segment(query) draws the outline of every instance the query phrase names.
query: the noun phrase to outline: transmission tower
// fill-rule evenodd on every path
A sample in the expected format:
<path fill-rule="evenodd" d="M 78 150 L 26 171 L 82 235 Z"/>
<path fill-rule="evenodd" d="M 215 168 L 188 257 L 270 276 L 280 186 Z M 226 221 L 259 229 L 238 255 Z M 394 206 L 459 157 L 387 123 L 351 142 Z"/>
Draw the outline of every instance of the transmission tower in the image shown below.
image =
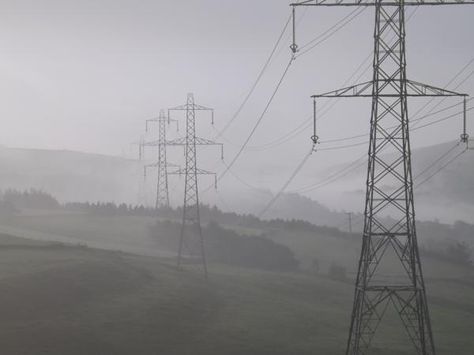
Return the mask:
<path fill-rule="evenodd" d="M 184 263 L 201 265 L 205 276 L 207 279 L 207 264 L 204 245 L 204 239 L 200 221 L 199 204 L 198 175 L 214 175 L 215 185 L 217 185 L 216 173 L 197 168 L 197 146 L 204 145 L 217 145 L 221 147 L 221 157 L 223 160 L 223 144 L 214 142 L 207 139 L 196 137 L 196 111 L 210 111 L 212 115 L 212 124 L 214 121 L 214 114 L 212 109 L 195 104 L 193 94 L 188 94 L 186 104 L 169 109 L 168 117 L 171 111 L 185 111 L 186 115 L 186 137 L 166 142 L 168 146 L 185 146 L 185 168 L 175 170 L 168 173 L 171 175 L 185 175 L 185 184 L 182 223 L 179 242 L 177 262 L 178 268 L 181 268 Z"/>
<path fill-rule="evenodd" d="M 304 6 L 373 6 L 375 10 L 373 77 L 371 81 L 312 97 L 316 108 L 316 98 L 371 97 L 372 101 L 364 225 L 362 247 L 355 287 L 354 301 L 346 354 L 351 355 L 368 354 L 373 337 L 390 304 L 399 316 L 418 354 L 429 355 L 435 354 L 435 350 L 416 235 L 407 102 L 407 97 L 446 96 L 467 96 L 461 94 L 412 81 L 406 78 L 405 33 L 405 6 L 461 4 L 474 4 L 474 0 L 310 0 L 292 4 L 294 22 L 296 7 Z M 390 253 L 398 264 L 401 274 L 397 279 L 382 272 Z M 312 140 L 317 144 L 316 124 Z M 298 48 L 294 40 L 291 48 L 295 53 Z M 462 141 L 467 142 L 468 137 L 464 134 Z"/>
<path fill-rule="evenodd" d="M 143 146 L 158 146 L 158 158 L 156 163 L 147 165 L 144 166 L 144 177 L 146 180 L 147 169 L 153 167 L 157 168 L 158 172 L 155 209 L 162 207 L 169 207 L 168 171 L 168 167 L 180 167 L 178 166 L 167 162 L 166 143 L 166 125 L 171 123 L 171 121 L 176 122 L 177 126 L 179 121 L 173 120 L 166 116 L 164 109 L 162 110 L 157 118 L 146 120 L 146 131 L 148 132 L 149 123 L 158 123 L 158 140 L 152 143 L 142 142 Z"/>

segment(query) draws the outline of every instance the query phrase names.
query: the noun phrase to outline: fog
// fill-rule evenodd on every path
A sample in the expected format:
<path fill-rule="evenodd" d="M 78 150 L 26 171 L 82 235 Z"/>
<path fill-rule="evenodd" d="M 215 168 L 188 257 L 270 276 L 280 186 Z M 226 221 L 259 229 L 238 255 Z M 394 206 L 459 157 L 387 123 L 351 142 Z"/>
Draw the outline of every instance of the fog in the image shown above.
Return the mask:
<path fill-rule="evenodd" d="M 403 329 L 413 336 L 414 309 L 421 313 L 426 340 L 433 334 L 438 354 L 472 355 L 472 314 L 474 307 L 474 141 L 460 142 L 463 131 L 463 102 L 461 97 L 408 97 L 415 212 L 400 216 L 400 210 L 411 208 L 411 199 L 397 200 L 397 156 L 394 145 L 378 153 L 377 165 L 393 164 L 391 180 L 378 176 L 371 209 L 365 217 L 371 98 L 317 99 L 317 144 L 313 146 L 313 96 L 373 79 L 374 7 L 296 7 L 295 38 L 299 50 L 292 56 L 291 2 L 280 0 L 239 1 L 63 0 L 0 1 L 0 312 L 0 345 L 4 354 L 258 354 L 344 354 L 354 308 L 354 284 L 367 277 L 355 290 L 380 292 L 377 301 L 366 299 L 363 308 L 386 303 L 380 329 L 369 318 L 363 327 L 377 330 L 367 354 L 413 354 L 413 348 Z M 463 94 L 474 94 L 474 6 L 405 6 L 407 79 Z M 198 105 L 214 109 L 213 123 L 209 112 L 196 110 L 196 136 L 224 144 L 224 159 L 218 146 L 197 146 L 197 168 L 216 173 L 217 186 L 213 175 L 200 175 L 185 198 L 185 175 L 168 175 L 169 205 L 156 206 L 158 169 L 143 170 L 158 159 L 158 147 L 139 144 L 158 140 L 158 125 L 151 123 L 147 131 L 144 122 L 185 103 L 190 92 Z M 185 139 L 185 111 L 171 111 L 172 124 L 166 124 L 166 140 Z M 184 147 L 167 144 L 167 162 L 183 168 L 187 165 Z M 466 99 L 467 134 L 474 134 L 472 100 Z"/>

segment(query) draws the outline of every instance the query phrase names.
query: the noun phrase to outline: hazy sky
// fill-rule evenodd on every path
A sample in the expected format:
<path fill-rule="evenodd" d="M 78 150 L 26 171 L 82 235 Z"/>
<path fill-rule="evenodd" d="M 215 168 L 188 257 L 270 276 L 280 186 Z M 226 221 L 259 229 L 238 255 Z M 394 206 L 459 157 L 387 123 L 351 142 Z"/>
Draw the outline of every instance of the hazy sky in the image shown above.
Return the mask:
<path fill-rule="evenodd" d="M 174 1 L 124 0 L 1 0 L 0 8 L 0 143 L 7 146 L 73 150 L 131 156 L 130 145 L 144 130 L 143 120 L 156 115 L 160 109 L 184 103 L 187 92 L 194 92 L 197 103 L 216 108 L 216 129 L 223 127 L 237 108 L 255 79 L 289 15 L 290 9 L 286 0 L 233 1 L 229 0 Z M 339 88 L 371 52 L 374 11 L 369 8 L 343 29 L 309 53 L 296 60 L 265 118 L 236 167 L 244 169 L 243 175 L 258 175 L 257 183 L 265 184 L 265 174 L 272 174 L 283 166 L 288 168 L 281 175 L 282 182 L 309 148 L 310 129 L 306 130 L 285 143 L 270 149 L 265 144 L 283 136 L 297 127 L 311 115 L 310 94 Z M 408 73 L 409 78 L 442 87 L 473 58 L 474 6 L 454 7 L 420 7 L 407 24 Z M 264 107 L 289 58 L 289 32 L 287 32 L 278 54 L 242 114 L 225 134 L 225 139 L 237 145 L 241 144 Z M 320 137 L 325 140 L 367 132 L 370 102 L 340 101 L 321 123 Z M 352 9 L 311 8 L 299 12 L 298 43 L 304 44 L 350 13 Z M 413 136 L 413 147 L 456 139 L 459 135 L 459 120 L 454 119 Z M 362 154 L 367 148 L 363 146 L 349 150 L 318 154 L 306 172 L 312 172 L 318 164 L 342 160 Z M 199 134 L 209 137 L 216 135 L 205 116 L 199 120 Z M 216 155 L 204 153 L 205 167 L 222 169 Z M 458 90 L 474 94 L 474 77 L 472 76 Z M 226 144 L 226 155 L 230 161 L 237 148 L 232 144 Z M 469 75 L 474 69 L 472 63 L 457 82 Z M 371 79 L 369 70 L 360 81 Z M 415 9 L 409 8 L 407 16 Z"/>

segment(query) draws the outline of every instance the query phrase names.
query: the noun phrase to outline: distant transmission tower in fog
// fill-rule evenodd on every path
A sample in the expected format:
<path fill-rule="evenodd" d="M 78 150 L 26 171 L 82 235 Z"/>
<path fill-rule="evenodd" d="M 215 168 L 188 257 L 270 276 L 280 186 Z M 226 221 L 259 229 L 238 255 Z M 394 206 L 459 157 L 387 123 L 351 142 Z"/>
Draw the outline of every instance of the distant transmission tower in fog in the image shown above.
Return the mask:
<path fill-rule="evenodd" d="M 185 111 L 186 117 L 186 137 L 166 142 L 170 146 L 185 146 L 185 167 L 168 173 L 171 175 L 185 175 L 185 183 L 182 222 L 178 250 L 177 265 L 180 269 L 184 264 L 201 265 L 205 276 L 207 279 L 207 263 L 204 244 L 204 239 L 201 226 L 199 208 L 198 175 L 214 175 L 215 183 L 217 183 L 216 173 L 197 168 L 197 145 L 217 145 L 221 146 L 221 156 L 223 159 L 223 144 L 214 142 L 207 139 L 196 137 L 196 111 L 210 111 L 212 115 L 212 124 L 214 120 L 213 109 L 195 104 L 193 94 L 188 94 L 186 104 L 169 109 L 168 117 L 171 111 Z"/>
<path fill-rule="evenodd" d="M 371 81 L 319 95 L 313 95 L 315 109 L 317 98 L 365 97 L 372 98 L 372 104 L 363 239 L 355 290 L 346 355 L 369 354 L 372 341 L 390 303 L 398 314 L 417 354 L 434 355 L 435 350 L 415 227 L 415 218 L 407 97 L 417 97 L 466 96 L 461 94 L 408 80 L 406 76 L 405 29 L 405 6 L 456 4 L 474 4 L 474 0 L 435 0 L 431 1 L 413 0 L 307 0 L 292 4 L 294 21 L 296 8 L 300 6 L 373 6 L 375 10 L 373 77 Z M 400 275 L 392 278 L 382 271 L 387 267 L 391 256 L 397 263 Z M 468 137 L 465 131 L 461 140 L 467 144 Z M 297 45 L 293 42 L 291 49 L 297 53 Z"/>
<path fill-rule="evenodd" d="M 168 167 L 180 167 L 178 166 L 167 162 L 167 156 L 166 147 L 167 143 L 166 136 L 166 125 L 173 121 L 179 123 L 175 120 L 172 120 L 166 115 L 164 110 L 161 110 L 158 118 L 146 120 L 146 131 L 148 131 L 148 123 L 158 123 L 158 140 L 153 142 L 147 142 L 141 143 L 145 146 L 156 146 L 158 149 L 158 158 L 156 163 L 150 164 L 144 166 L 144 178 L 146 179 L 148 168 L 157 168 L 158 171 L 155 208 L 157 209 L 161 207 L 169 207 L 169 198 L 168 175 Z"/>

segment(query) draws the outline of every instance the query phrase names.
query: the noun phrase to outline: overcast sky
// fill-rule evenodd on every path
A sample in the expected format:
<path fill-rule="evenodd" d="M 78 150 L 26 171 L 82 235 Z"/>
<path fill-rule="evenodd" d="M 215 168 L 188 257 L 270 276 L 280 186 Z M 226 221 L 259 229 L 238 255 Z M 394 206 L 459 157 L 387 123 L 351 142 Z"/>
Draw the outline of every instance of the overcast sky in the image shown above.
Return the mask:
<path fill-rule="evenodd" d="M 287 0 L 203 0 L 199 1 L 121 0 L 0 0 L 0 143 L 5 146 L 75 150 L 105 154 L 131 156 L 130 145 L 144 130 L 143 120 L 155 116 L 160 109 L 184 103 L 188 92 L 194 92 L 197 103 L 216 108 L 216 129 L 223 127 L 241 103 L 269 54 L 290 13 Z M 260 172 L 260 184 L 266 183 L 262 176 L 286 168 L 281 175 L 282 182 L 309 148 L 310 130 L 304 130 L 292 139 L 269 150 L 266 145 L 300 126 L 311 114 L 310 94 L 339 88 L 372 51 L 374 10 L 369 8 L 339 32 L 310 52 L 295 61 L 265 118 L 236 166 L 247 176 Z M 411 79 L 442 87 L 473 58 L 474 6 L 420 7 L 407 24 L 408 75 Z M 277 55 L 248 104 L 224 136 L 228 160 L 246 137 L 263 109 L 289 58 L 290 33 L 287 32 Z M 320 139 L 333 139 L 368 132 L 370 102 L 340 101 L 321 123 Z M 300 45 L 314 38 L 353 10 L 340 8 L 311 8 L 306 11 L 300 10 L 297 38 Z M 458 139 L 460 131 L 460 120 L 455 119 L 413 136 L 413 147 Z M 366 145 L 357 148 L 318 155 L 308 171 L 321 162 L 347 160 L 366 151 Z M 199 134 L 211 138 L 216 134 L 207 116 L 199 117 Z M 218 161 L 219 155 L 205 152 L 206 167 L 222 168 Z M 474 93 L 474 75 L 457 90 Z M 472 64 L 459 78 L 458 83 L 474 70 Z M 370 69 L 360 80 L 370 80 Z M 408 8 L 407 17 L 415 9 Z"/>

